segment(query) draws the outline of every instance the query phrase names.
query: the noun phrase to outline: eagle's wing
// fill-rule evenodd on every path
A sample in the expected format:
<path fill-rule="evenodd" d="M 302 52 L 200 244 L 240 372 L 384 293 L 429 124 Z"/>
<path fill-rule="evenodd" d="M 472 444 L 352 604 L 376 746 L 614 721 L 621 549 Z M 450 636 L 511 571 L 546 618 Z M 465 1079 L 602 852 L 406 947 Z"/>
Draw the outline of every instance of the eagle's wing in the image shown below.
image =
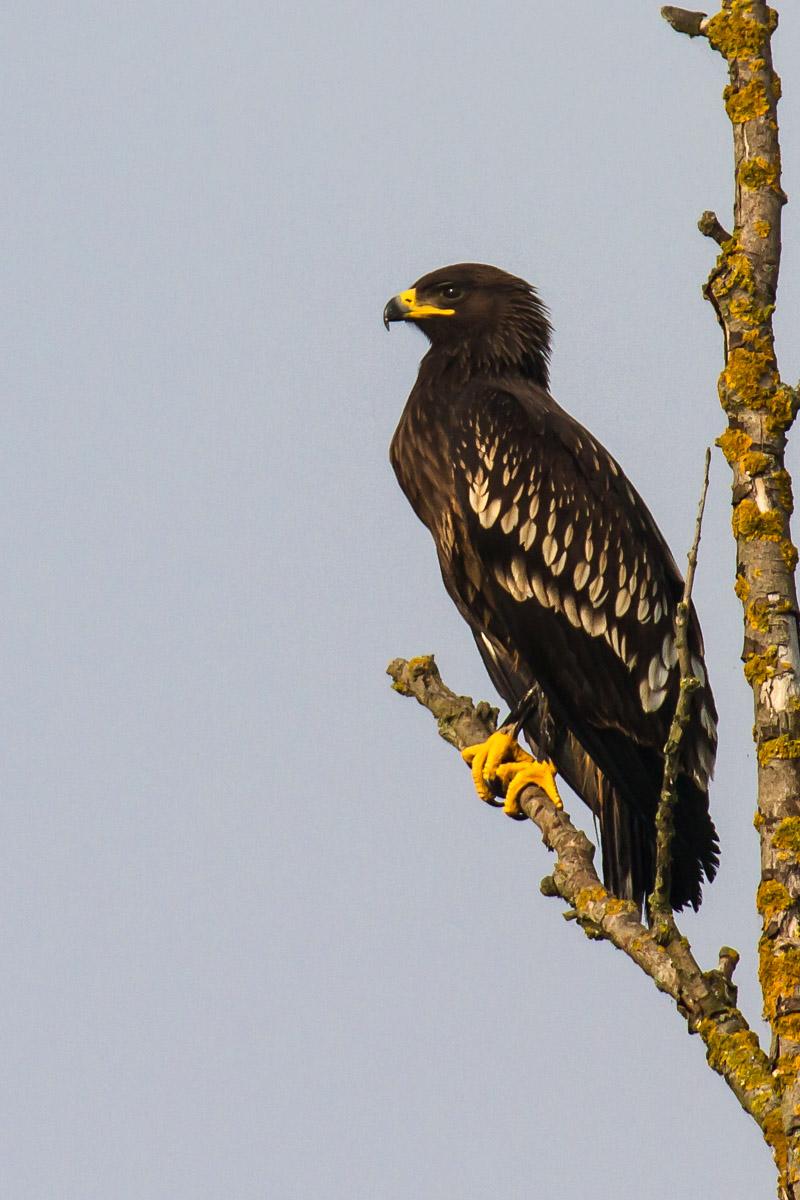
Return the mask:
<path fill-rule="evenodd" d="M 473 628 L 501 646 L 515 670 L 522 666 L 542 687 L 556 720 L 568 729 L 621 798 L 652 820 L 661 779 L 662 752 L 677 697 L 679 679 L 674 636 L 674 615 L 683 585 L 670 553 L 647 508 L 608 452 L 542 390 L 526 383 L 496 389 L 488 380 L 470 383 L 449 415 L 452 471 L 450 554 L 436 538 L 445 582 Z M 693 613 L 689 633 L 695 671 L 704 683 L 694 697 L 695 719 L 684 740 L 685 788 L 699 830 L 687 829 L 687 838 L 707 873 L 713 871 L 715 855 L 706 795 L 716 747 L 716 711 L 705 676 L 700 628 Z M 457 587 L 447 572 L 463 576 Z"/>
<path fill-rule="evenodd" d="M 572 728 L 585 723 L 598 730 L 617 731 L 645 747 L 662 750 L 676 700 L 679 678 L 674 639 L 674 615 L 683 586 L 671 555 L 646 506 L 606 450 L 546 394 L 528 385 L 517 394 L 478 383 L 469 387 L 453 417 L 454 515 L 466 534 L 465 555 L 473 554 L 490 582 L 490 594 L 509 647 L 522 655 Z M 713 762 L 715 712 L 708 683 L 698 692 L 703 745 L 690 768 L 706 782 Z M 699 626 L 693 615 L 690 637 L 697 672 L 705 682 Z"/>

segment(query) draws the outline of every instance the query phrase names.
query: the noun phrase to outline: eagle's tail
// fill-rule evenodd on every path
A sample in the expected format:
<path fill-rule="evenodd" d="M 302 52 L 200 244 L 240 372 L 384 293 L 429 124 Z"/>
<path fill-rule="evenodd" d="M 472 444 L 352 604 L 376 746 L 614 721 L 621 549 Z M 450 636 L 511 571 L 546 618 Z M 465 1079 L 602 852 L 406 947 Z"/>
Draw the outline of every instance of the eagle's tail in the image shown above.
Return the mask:
<path fill-rule="evenodd" d="M 678 778 L 678 799 L 675 811 L 675 828 L 672 852 L 672 877 L 671 896 L 673 908 L 680 909 L 689 904 L 697 911 L 701 902 L 701 888 L 704 880 L 713 881 L 719 862 L 719 843 L 715 827 L 709 813 L 708 793 L 687 776 L 681 774 Z"/>
<path fill-rule="evenodd" d="M 524 733 L 536 757 L 552 757 L 566 783 L 590 808 L 599 824 L 604 884 L 616 897 L 633 901 L 641 911 L 655 881 L 655 816 L 661 784 L 662 760 L 655 753 L 645 754 L 637 747 L 633 752 L 627 741 L 606 730 L 605 739 L 614 739 L 609 755 L 624 762 L 632 781 L 624 796 L 609 780 L 586 749 L 552 711 L 546 697 L 527 671 L 516 665 L 484 636 L 475 632 L 476 642 L 495 686 L 512 708 L 525 697 Z M 679 775 L 672 856 L 671 900 L 673 908 L 700 907 L 702 881 L 714 879 L 719 859 L 719 843 L 709 814 L 707 793 L 686 775 Z"/>
<path fill-rule="evenodd" d="M 603 878 L 606 888 L 618 898 L 632 900 L 641 911 L 648 892 L 652 890 L 655 866 L 655 846 L 652 828 L 624 801 L 598 770 L 596 789 L 598 800 L 597 820 L 599 825 L 602 856 Z"/>
<path fill-rule="evenodd" d="M 634 809 L 601 777 L 597 791 L 601 804 L 598 816 L 601 838 L 604 884 L 614 895 L 635 901 L 640 910 L 654 886 L 656 846 L 654 817 Z M 700 906 L 703 880 L 713 881 L 719 862 L 719 844 L 715 828 L 709 814 L 707 793 L 702 791 L 688 776 L 678 777 L 678 796 L 674 817 L 674 832 L 671 856 L 671 882 L 670 897 L 673 910 L 680 910 L 690 904 L 696 911 Z"/>

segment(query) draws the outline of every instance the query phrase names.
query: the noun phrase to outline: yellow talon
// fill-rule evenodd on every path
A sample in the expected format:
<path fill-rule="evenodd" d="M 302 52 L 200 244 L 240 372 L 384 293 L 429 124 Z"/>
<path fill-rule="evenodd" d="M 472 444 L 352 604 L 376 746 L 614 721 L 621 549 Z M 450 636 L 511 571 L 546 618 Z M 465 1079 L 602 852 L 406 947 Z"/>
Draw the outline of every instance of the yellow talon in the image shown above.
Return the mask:
<path fill-rule="evenodd" d="M 532 760 L 526 763 L 509 763 L 501 765 L 497 771 L 497 776 L 506 787 L 504 810 L 508 815 L 516 817 L 525 815 L 520 807 L 519 800 L 520 793 L 529 785 L 533 784 L 542 789 L 557 809 L 564 809 L 555 781 L 556 769 L 551 760 L 541 761 Z"/>
<path fill-rule="evenodd" d="M 531 757 L 508 735 L 501 731 L 493 733 L 485 742 L 465 748 L 461 755 L 471 768 L 472 778 L 478 795 L 484 802 L 500 807 L 497 797 L 501 793 L 496 784 L 498 766 L 509 761 L 515 762 L 532 761 Z"/>
<path fill-rule="evenodd" d="M 490 736 L 485 742 L 465 748 L 461 755 L 471 768 L 472 777 L 478 796 L 485 802 L 499 807 L 498 795 L 505 794 L 504 810 L 508 815 L 524 820 L 524 814 L 519 806 L 518 797 L 524 786 L 534 783 L 542 788 L 557 808 L 563 807 L 554 781 L 555 767 L 552 762 L 538 762 L 506 733 L 499 731 Z"/>

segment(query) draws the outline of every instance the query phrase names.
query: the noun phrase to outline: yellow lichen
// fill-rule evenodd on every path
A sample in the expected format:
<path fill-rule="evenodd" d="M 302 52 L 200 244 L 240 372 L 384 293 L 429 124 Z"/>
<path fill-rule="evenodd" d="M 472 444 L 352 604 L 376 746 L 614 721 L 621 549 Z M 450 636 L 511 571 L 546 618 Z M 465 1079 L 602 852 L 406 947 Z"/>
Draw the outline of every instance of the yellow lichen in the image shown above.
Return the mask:
<path fill-rule="evenodd" d="M 729 311 L 732 317 L 738 320 L 747 322 L 751 320 L 751 316 L 752 302 L 748 296 L 740 296 L 730 302 Z"/>
<path fill-rule="evenodd" d="M 736 576 L 734 587 L 735 593 L 742 603 L 746 605 L 750 592 L 750 584 L 744 575 L 740 573 Z"/>
<path fill-rule="evenodd" d="M 716 445 L 721 448 L 726 459 L 731 464 L 737 462 L 750 448 L 752 444 L 752 438 L 742 430 L 728 427 L 716 440 Z"/>
<path fill-rule="evenodd" d="M 605 899 L 608 894 L 605 888 L 599 885 L 594 886 L 581 889 L 575 899 L 575 908 L 579 911 L 587 907 L 589 904 L 599 902 Z"/>
<path fill-rule="evenodd" d="M 796 391 L 784 384 L 780 384 L 770 397 L 766 405 L 767 415 L 766 425 L 769 432 L 778 433 L 785 431 L 793 422 L 797 408 L 798 398 Z"/>
<path fill-rule="evenodd" d="M 744 666 L 744 674 L 750 686 L 758 686 L 775 675 L 778 651 L 777 646 L 771 645 L 761 654 L 753 653 L 747 660 Z"/>
<path fill-rule="evenodd" d="M 795 759 L 800 758 L 800 739 L 791 737 L 785 734 L 778 737 L 765 740 L 758 748 L 758 759 L 761 766 L 765 766 L 774 760 L 783 759 Z"/>
<path fill-rule="evenodd" d="M 723 97 L 728 115 L 732 123 L 739 124 L 752 120 L 769 112 L 770 106 L 770 101 L 763 83 L 759 78 L 752 78 L 747 84 L 737 87 L 730 85 L 726 86 L 723 92 Z"/>
<path fill-rule="evenodd" d="M 739 405 L 743 405 L 756 409 L 766 408 L 776 382 L 776 364 L 770 337 L 759 337 L 746 344 L 734 348 L 730 351 L 727 363 L 720 377 L 720 387 L 728 394 L 722 397 L 724 404 L 727 399 L 732 399 Z"/>
<path fill-rule="evenodd" d="M 775 1021 L 781 1006 L 781 1001 L 794 996 L 800 987 L 800 948 L 791 946 L 776 946 L 774 939 L 762 935 L 759 944 L 759 976 L 764 1002 L 764 1016 L 771 1023 Z"/>
<path fill-rule="evenodd" d="M 765 925 L 769 923 L 773 917 L 789 908 L 792 902 L 791 896 L 787 889 L 782 884 L 775 880 L 765 880 L 759 886 L 756 896 L 756 905 Z"/>
<path fill-rule="evenodd" d="M 752 10 L 733 8 L 722 11 L 706 22 L 703 28 L 712 46 L 728 59 L 745 57 L 760 54 L 769 31 L 755 19 L 748 19 L 748 11 L 751 18 Z"/>
<path fill-rule="evenodd" d="M 776 1031 L 781 1038 L 797 1043 L 800 1042 L 800 1013 L 788 1013 L 777 1018 L 776 1023 Z M 795 1057 L 791 1055 L 787 1057 Z"/>
<path fill-rule="evenodd" d="M 789 538 L 783 538 L 780 542 L 780 552 L 785 564 L 790 572 L 794 572 L 798 563 L 798 551 Z"/>
<path fill-rule="evenodd" d="M 788 1140 L 784 1125 L 783 1116 L 780 1105 L 776 1104 L 771 1110 L 766 1112 L 760 1123 L 764 1138 L 772 1151 L 779 1178 L 782 1181 L 786 1179 L 788 1168 Z"/>
<path fill-rule="evenodd" d="M 699 1031 L 704 1037 L 707 1047 L 707 1056 L 709 1064 L 716 1072 L 730 1076 L 745 1086 L 759 1054 L 760 1048 L 756 1034 L 750 1030 L 743 1030 L 732 1033 L 724 1033 L 715 1022 L 700 1022 Z M 758 1070 L 759 1074 L 764 1069 L 759 1066 Z"/>
<path fill-rule="evenodd" d="M 746 609 L 746 619 L 751 628 L 760 633 L 765 633 L 769 632 L 770 616 L 772 611 L 772 607 L 770 603 L 764 599 L 759 598 L 753 601 Z"/>
<path fill-rule="evenodd" d="M 752 451 L 742 456 L 740 463 L 741 468 L 746 475 L 756 476 L 764 473 L 768 469 L 771 459 L 764 452 Z"/>
<path fill-rule="evenodd" d="M 743 343 L 751 347 L 758 348 L 759 344 L 769 350 L 771 343 L 772 334 L 769 329 L 765 333 L 757 329 L 743 330 L 742 337 Z M 766 304 L 760 307 L 752 301 L 749 310 L 750 324 L 761 323 L 766 323 L 775 311 L 775 304 Z"/>
<path fill-rule="evenodd" d="M 737 297 L 730 302 L 729 313 L 736 320 L 746 324 L 754 325 L 765 323 L 775 310 L 775 304 L 768 304 L 760 307 L 756 305 L 749 294 Z M 756 334 L 750 332 L 744 335 L 751 344 L 756 340 Z"/>
<path fill-rule="evenodd" d="M 740 184 L 745 187 L 752 190 L 766 187 L 780 193 L 780 163 L 770 161 L 759 155 L 745 160 L 740 164 L 737 177 Z"/>
<path fill-rule="evenodd" d="M 757 1035 L 749 1029 L 732 1032 L 725 1032 L 713 1018 L 705 1018 L 698 1023 L 697 1028 L 706 1046 L 708 1064 L 728 1081 L 735 1091 L 747 1096 L 747 1108 L 762 1128 L 765 1138 L 772 1148 L 779 1167 L 786 1161 L 785 1139 L 779 1106 L 776 1102 L 774 1081 L 766 1066 Z"/>
<path fill-rule="evenodd" d="M 755 282 L 752 264 L 743 250 L 737 229 L 730 239 L 726 240 L 721 246 L 715 270 L 712 277 L 711 286 L 716 297 L 722 300 L 732 289 L 737 288 L 751 294 L 755 293 Z"/>
<path fill-rule="evenodd" d="M 765 240 L 768 237 L 771 231 L 771 226 L 769 221 L 761 219 L 754 221 L 753 227 L 758 236 Z"/>
<path fill-rule="evenodd" d="M 778 857 L 784 860 L 791 858 L 800 859 L 800 817 L 787 817 L 779 822 L 772 837 L 772 844 L 778 853 Z M 794 740 L 800 745 L 797 739 Z"/>
<path fill-rule="evenodd" d="M 755 501 L 745 498 L 737 504 L 733 511 L 732 524 L 734 536 L 748 541 L 758 539 L 779 542 L 783 539 L 783 519 L 781 513 L 775 510 L 761 511 Z"/>
<path fill-rule="evenodd" d="M 769 632 L 772 617 L 792 611 L 792 605 L 790 601 L 786 600 L 771 601 L 759 597 L 747 606 L 745 615 L 748 623 L 755 631 L 764 634 Z"/>
<path fill-rule="evenodd" d="M 791 514 L 794 509 L 791 477 L 788 471 L 782 468 L 780 468 L 774 472 L 770 478 L 770 482 L 774 490 L 775 498 L 787 514 Z"/>
<path fill-rule="evenodd" d="M 793 1083 L 797 1077 L 800 1069 L 800 1053 L 788 1054 L 783 1050 L 775 1066 L 774 1072 L 782 1090 Z M 798 1025 L 798 1013 L 790 1016 L 779 1018 L 776 1022 L 776 1032 L 782 1039 L 797 1042 L 800 1029 Z"/>

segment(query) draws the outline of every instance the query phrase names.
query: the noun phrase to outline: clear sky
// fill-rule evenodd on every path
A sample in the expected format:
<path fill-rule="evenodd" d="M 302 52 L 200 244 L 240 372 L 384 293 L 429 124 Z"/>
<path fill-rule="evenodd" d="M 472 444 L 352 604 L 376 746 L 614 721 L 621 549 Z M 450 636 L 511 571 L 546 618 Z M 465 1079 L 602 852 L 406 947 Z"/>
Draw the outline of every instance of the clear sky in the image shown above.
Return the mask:
<path fill-rule="evenodd" d="M 594 1196 L 598 1200 L 772 1196 L 772 1166 L 758 1136 L 668 1002 L 616 951 L 587 941 L 537 889 L 551 862 L 534 831 L 477 802 L 459 758 L 436 737 L 429 714 L 391 692 L 383 668 L 392 656 L 436 651 L 445 678 L 460 691 L 492 696 L 470 637 L 442 589 L 430 539 L 397 490 L 386 451 L 425 344 L 415 330 L 381 326 L 384 301 L 425 271 L 461 259 L 493 262 L 535 282 L 553 315 L 553 393 L 613 451 L 643 493 L 681 562 L 690 539 L 704 448 L 724 427 L 714 391 L 722 339 L 700 292 L 714 249 L 694 228 L 704 207 L 730 222 L 730 132 L 720 99 L 724 64 L 704 44 L 671 33 L 651 0 L 296 4 L 78 3 L 13 4 L 4 21 L 1 120 L 4 169 L 3 434 L 0 444 L 2 807 L 0 843 L 0 1194 L 13 1200 L 409 1200 Z M 729 471 L 717 451 L 696 591 L 721 718 L 719 768 L 711 799 L 724 850 L 719 879 L 685 929 L 706 966 L 725 942 L 741 949 L 740 1000 L 757 1020 L 753 753 L 729 529 Z M 786 96 L 781 106 L 786 190 L 800 200 L 800 11 L 785 1 L 775 48 Z M 786 215 L 779 336 L 785 378 L 800 376 L 800 206 Z"/>

